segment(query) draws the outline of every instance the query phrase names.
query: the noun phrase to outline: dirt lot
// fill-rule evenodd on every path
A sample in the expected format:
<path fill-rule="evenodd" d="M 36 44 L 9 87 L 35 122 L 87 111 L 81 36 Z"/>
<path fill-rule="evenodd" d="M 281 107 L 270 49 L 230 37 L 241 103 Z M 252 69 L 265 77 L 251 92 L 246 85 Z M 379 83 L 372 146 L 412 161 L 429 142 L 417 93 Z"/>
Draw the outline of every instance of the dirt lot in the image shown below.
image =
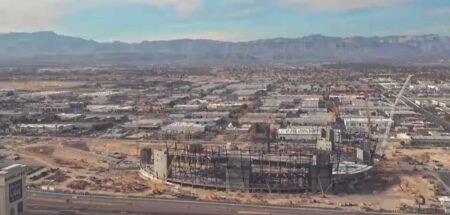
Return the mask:
<path fill-rule="evenodd" d="M 83 189 L 74 189 L 78 192 L 107 194 L 114 195 L 156 196 L 167 198 L 190 198 L 208 200 L 220 200 L 232 202 L 283 205 L 288 206 L 306 206 L 340 208 L 347 210 L 353 210 L 402 211 L 401 209 L 407 207 L 411 209 L 417 208 L 416 200 L 417 196 L 423 196 L 426 202 L 421 208 L 437 208 L 439 204 L 436 199 L 437 182 L 427 171 L 434 168 L 440 163 L 442 169 L 450 168 L 449 152 L 442 149 L 389 149 L 386 153 L 386 160 L 377 163 L 374 174 L 371 179 L 357 186 L 353 191 L 346 193 L 328 193 L 325 199 L 319 195 L 289 194 L 264 194 L 230 193 L 180 187 L 176 185 L 165 185 L 160 182 L 142 179 L 136 171 L 122 171 L 108 170 L 108 165 L 119 160 L 107 155 L 117 153 L 138 156 L 141 147 L 153 145 L 149 143 L 138 143 L 134 141 L 95 139 L 84 139 L 44 138 L 24 141 L 16 140 L 2 140 L 9 152 L 19 154 L 24 162 L 60 169 L 68 178 L 58 184 L 51 180 L 37 180 L 37 184 L 50 185 L 60 190 L 69 191 L 75 187 Z"/>
<path fill-rule="evenodd" d="M 439 203 L 436 198 L 435 190 L 437 189 L 436 185 L 438 182 L 428 173 L 428 169 L 432 169 L 435 165 L 434 159 L 443 162 L 444 168 L 448 168 L 450 163 L 447 159 L 449 152 L 441 149 L 389 149 L 386 153 L 386 159 L 380 162 L 376 166 L 376 171 L 372 179 L 365 184 L 371 189 L 373 195 L 368 195 L 354 194 L 342 196 L 334 196 L 330 198 L 338 201 L 363 202 L 372 208 L 377 209 L 399 210 L 403 204 L 410 207 L 417 208 L 416 198 L 420 196 L 424 197 L 426 201 L 422 208 L 432 208 L 439 207 Z"/>

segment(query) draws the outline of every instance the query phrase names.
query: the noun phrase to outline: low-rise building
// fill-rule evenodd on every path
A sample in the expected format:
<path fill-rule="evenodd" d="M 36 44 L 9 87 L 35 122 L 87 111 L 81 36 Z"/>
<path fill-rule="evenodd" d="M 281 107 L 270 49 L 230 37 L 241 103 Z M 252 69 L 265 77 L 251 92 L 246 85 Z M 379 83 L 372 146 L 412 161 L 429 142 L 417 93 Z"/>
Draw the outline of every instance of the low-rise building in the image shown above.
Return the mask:
<path fill-rule="evenodd" d="M 237 110 L 241 108 L 241 107 L 245 104 L 240 102 L 237 102 L 233 103 L 212 103 L 207 105 L 207 109 L 210 110 Z"/>
<path fill-rule="evenodd" d="M 228 118 L 230 113 L 228 112 L 209 112 L 203 111 L 205 112 L 195 112 L 191 114 L 191 117 L 194 118 L 215 118 L 219 117 L 224 118 Z"/>
<path fill-rule="evenodd" d="M 297 117 L 289 118 L 286 119 L 287 123 L 291 125 L 308 126 L 328 126 L 334 124 L 336 119 L 333 113 L 313 113 L 309 114 L 303 114 Z"/>
<path fill-rule="evenodd" d="M 74 128 L 74 125 L 72 124 L 19 124 L 15 125 L 15 130 L 21 132 L 35 132 L 40 133 L 57 132 L 61 132 L 69 130 Z"/>
<path fill-rule="evenodd" d="M 175 122 L 173 123 L 162 127 L 161 131 L 168 134 L 184 134 L 185 132 L 189 132 L 190 134 L 194 134 L 206 132 L 205 131 L 206 126 L 193 123 L 189 122 Z"/>
<path fill-rule="evenodd" d="M 358 117 L 346 116 L 340 118 L 344 118 L 343 119 L 346 130 L 350 131 L 359 132 L 367 132 L 369 127 L 368 125 L 369 123 L 367 117 Z M 386 129 L 389 125 L 393 125 L 393 120 L 387 118 L 375 117 L 371 119 L 372 128 L 379 129 Z"/>
<path fill-rule="evenodd" d="M 250 124 L 244 124 L 240 126 L 235 126 L 231 123 L 229 123 L 225 130 L 226 133 L 233 134 L 244 134 L 249 133 L 252 127 L 252 125 Z"/>
<path fill-rule="evenodd" d="M 431 145 L 449 147 L 450 145 L 450 136 L 432 135 L 433 136 L 417 135 L 413 135 L 415 136 L 411 136 L 411 144 L 416 145 Z"/>
<path fill-rule="evenodd" d="M 219 124 L 223 121 L 223 118 L 219 117 L 215 118 L 193 118 L 183 119 L 183 122 L 190 123 L 192 123 L 200 125 L 205 125 L 203 126 L 210 127 L 215 126 Z"/>
<path fill-rule="evenodd" d="M 438 198 L 442 205 L 444 209 L 445 214 L 450 214 L 450 196 L 443 196 Z"/>
<path fill-rule="evenodd" d="M 172 107 L 176 110 L 180 110 L 195 111 L 199 110 L 203 108 L 203 105 L 193 104 L 179 104 Z"/>
<path fill-rule="evenodd" d="M 133 111 L 134 109 L 134 107 L 130 106 L 112 105 L 87 105 L 86 108 L 89 111 L 95 113 L 100 113 L 119 112 L 126 112 Z"/>
<path fill-rule="evenodd" d="M 245 115 L 239 118 L 239 123 L 244 124 L 264 123 L 269 124 L 278 124 L 283 123 L 286 116 L 286 114 L 284 113 L 246 113 Z"/>
<path fill-rule="evenodd" d="M 285 128 L 281 128 L 277 130 L 277 138 L 283 141 L 308 141 L 317 140 L 321 135 L 321 127 L 311 126 L 293 126 L 291 127 Z"/>

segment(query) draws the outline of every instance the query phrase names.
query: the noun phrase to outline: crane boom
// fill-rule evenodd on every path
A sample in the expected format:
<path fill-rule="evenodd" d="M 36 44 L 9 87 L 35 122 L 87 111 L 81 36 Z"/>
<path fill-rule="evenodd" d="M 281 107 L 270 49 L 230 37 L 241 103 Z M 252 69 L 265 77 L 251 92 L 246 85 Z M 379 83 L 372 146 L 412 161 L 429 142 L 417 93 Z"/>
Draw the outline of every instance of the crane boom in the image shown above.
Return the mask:
<path fill-rule="evenodd" d="M 365 99 L 364 103 L 366 111 L 366 114 L 368 125 L 367 131 L 369 139 L 373 138 L 372 137 L 372 126 L 371 113 L 369 109 L 368 100 L 369 100 L 368 93 L 365 93 Z"/>
<path fill-rule="evenodd" d="M 389 137 L 390 131 L 392 125 L 393 115 L 395 114 L 395 110 L 396 106 L 400 100 L 400 99 L 403 95 L 404 91 L 405 91 L 406 87 L 410 81 L 410 80 L 413 76 L 414 75 L 409 75 L 403 85 L 399 93 L 396 98 L 394 103 L 390 111 L 389 120 L 387 127 L 382 140 L 381 145 L 377 145 L 376 149 L 376 153 L 380 156 L 383 157 L 384 155 L 384 151 L 387 146 L 387 141 Z"/>

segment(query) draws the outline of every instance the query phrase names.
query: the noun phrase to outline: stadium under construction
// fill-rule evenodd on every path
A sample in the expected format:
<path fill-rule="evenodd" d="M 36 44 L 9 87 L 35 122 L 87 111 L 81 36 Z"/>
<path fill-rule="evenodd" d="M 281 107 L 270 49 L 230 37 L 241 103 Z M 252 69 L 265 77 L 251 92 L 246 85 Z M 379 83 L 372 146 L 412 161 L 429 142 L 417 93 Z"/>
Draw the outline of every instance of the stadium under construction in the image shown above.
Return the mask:
<path fill-rule="evenodd" d="M 236 145 L 230 144 L 188 144 L 180 143 L 167 144 L 163 147 L 143 149 L 141 153 L 141 168 L 140 173 L 145 177 L 171 183 L 197 188 L 231 191 L 281 193 L 320 192 L 325 192 L 337 187 L 352 187 L 364 181 L 369 177 L 372 166 L 366 163 L 356 161 L 355 153 L 356 149 L 346 154 L 342 149 L 336 150 L 334 138 L 327 138 L 300 144 L 284 142 L 257 144 L 252 143 Z M 329 150 L 323 148 L 321 142 L 331 143 Z"/>

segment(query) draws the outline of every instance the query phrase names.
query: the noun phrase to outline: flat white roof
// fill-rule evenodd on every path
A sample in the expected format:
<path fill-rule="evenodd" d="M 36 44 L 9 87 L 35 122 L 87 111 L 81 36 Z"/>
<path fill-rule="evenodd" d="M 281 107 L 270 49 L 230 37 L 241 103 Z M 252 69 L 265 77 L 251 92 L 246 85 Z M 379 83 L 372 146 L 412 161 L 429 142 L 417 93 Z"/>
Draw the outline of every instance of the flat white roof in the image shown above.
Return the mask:
<path fill-rule="evenodd" d="M 321 129 L 322 127 L 303 126 L 296 126 L 294 127 L 286 128 L 282 129 L 278 129 L 278 134 L 315 134 L 319 135 L 321 133 Z"/>
<path fill-rule="evenodd" d="M 352 175 L 361 173 L 366 172 L 372 169 L 374 167 L 364 164 L 357 164 L 353 162 L 345 161 L 341 161 L 339 164 L 339 171 L 335 171 L 337 170 L 334 168 L 332 174 L 335 175 L 343 175 L 347 174 L 348 175 Z"/>

